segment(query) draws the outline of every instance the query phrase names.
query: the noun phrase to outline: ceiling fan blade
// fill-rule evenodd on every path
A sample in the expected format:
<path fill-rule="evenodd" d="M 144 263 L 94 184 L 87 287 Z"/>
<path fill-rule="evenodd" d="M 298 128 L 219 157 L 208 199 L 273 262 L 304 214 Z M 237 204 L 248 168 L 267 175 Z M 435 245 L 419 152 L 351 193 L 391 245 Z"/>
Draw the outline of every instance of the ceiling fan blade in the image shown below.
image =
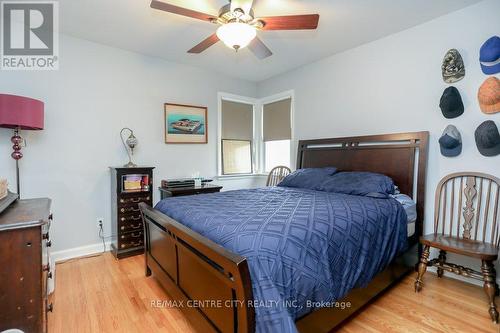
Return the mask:
<path fill-rule="evenodd" d="M 269 48 L 265 45 L 259 37 L 255 37 L 253 41 L 248 45 L 249 49 L 254 53 L 256 57 L 262 60 L 272 55 L 273 54 Z"/>
<path fill-rule="evenodd" d="M 193 53 L 198 54 L 204 51 L 210 47 L 218 42 L 219 40 L 218 36 L 214 33 L 214 34 L 210 36 L 194 47 L 187 52 L 189 53 Z"/>
<path fill-rule="evenodd" d="M 197 19 L 210 22 L 217 19 L 215 16 L 199 12 L 185 8 L 169 4 L 156 0 L 152 0 L 150 6 L 151 8 L 168 12 Z"/>
<path fill-rule="evenodd" d="M 233 11 L 238 8 L 242 9 L 246 14 L 249 14 L 252 8 L 253 4 L 253 0 L 231 0 L 231 11 Z"/>
<path fill-rule="evenodd" d="M 317 14 L 311 14 L 309 15 L 278 16 L 268 17 L 259 18 L 258 20 L 263 21 L 265 24 L 262 30 L 315 30 L 318 26 L 320 16 Z"/>

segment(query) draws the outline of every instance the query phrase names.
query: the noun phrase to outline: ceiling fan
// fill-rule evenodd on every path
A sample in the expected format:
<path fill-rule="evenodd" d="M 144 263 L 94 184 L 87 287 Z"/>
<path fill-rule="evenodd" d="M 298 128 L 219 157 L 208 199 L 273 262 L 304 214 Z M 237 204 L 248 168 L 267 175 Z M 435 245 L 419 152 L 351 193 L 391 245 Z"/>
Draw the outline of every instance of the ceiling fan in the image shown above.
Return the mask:
<path fill-rule="evenodd" d="M 193 18 L 220 25 L 216 32 L 188 51 L 188 53 L 194 53 L 198 54 L 204 51 L 221 40 L 229 47 L 237 51 L 248 46 L 251 51 L 260 59 L 267 58 L 273 54 L 257 35 L 257 30 L 313 30 L 317 28 L 319 20 L 319 14 L 285 16 L 255 17 L 253 9 L 253 0 L 230 0 L 230 3 L 222 7 L 219 12 L 218 16 L 210 15 L 156 0 L 152 0 L 151 4 L 151 8 Z"/>

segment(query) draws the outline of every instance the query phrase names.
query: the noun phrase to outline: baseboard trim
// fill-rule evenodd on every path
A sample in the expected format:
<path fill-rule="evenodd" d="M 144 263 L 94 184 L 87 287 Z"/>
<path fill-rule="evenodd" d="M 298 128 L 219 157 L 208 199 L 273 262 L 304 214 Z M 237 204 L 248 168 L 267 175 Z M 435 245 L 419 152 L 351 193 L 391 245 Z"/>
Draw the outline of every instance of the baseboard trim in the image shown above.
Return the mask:
<path fill-rule="evenodd" d="M 74 248 L 58 251 L 51 252 L 51 258 L 55 263 L 75 258 L 88 256 L 104 252 L 103 251 L 103 243 L 102 242 L 98 243 Z M 106 247 L 106 252 L 110 251 L 111 242 L 109 241 L 105 243 Z"/>

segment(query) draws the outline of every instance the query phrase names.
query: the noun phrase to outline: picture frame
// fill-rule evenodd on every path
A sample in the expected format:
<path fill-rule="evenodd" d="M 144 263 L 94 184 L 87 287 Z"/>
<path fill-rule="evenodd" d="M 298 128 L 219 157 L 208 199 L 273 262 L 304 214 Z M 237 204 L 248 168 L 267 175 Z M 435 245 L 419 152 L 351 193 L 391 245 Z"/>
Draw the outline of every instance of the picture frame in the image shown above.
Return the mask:
<path fill-rule="evenodd" d="M 164 103 L 164 109 L 165 143 L 170 144 L 208 144 L 208 107 L 168 103 Z"/>

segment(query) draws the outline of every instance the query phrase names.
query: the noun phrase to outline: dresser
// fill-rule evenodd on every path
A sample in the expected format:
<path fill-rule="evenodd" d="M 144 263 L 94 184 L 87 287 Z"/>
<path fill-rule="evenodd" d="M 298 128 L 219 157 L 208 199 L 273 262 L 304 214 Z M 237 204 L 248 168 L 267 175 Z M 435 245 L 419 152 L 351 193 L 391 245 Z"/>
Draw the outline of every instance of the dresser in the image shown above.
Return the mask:
<path fill-rule="evenodd" d="M 52 275 L 48 258 L 48 249 L 51 245 L 49 230 L 52 217 L 50 211 L 51 199 L 44 198 L 42 199 L 18 200 L 0 214 L 0 331 L 13 328 L 32 333 L 47 332 L 47 313 L 52 310 L 52 305 L 48 303 L 47 292 L 47 279 Z"/>
<path fill-rule="evenodd" d="M 152 206 L 153 200 L 153 193 L 152 189 L 153 181 L 153 171 L 154 167 L 136 167 L 132 168 L 118 167 L 111 167 L 111 213 L 112 237 L 111 250 L 115 257 L 119 259 L 144 253 L 144 239 L 143 224 L 140 210 L 138 204 L 142 202 Z"/>

